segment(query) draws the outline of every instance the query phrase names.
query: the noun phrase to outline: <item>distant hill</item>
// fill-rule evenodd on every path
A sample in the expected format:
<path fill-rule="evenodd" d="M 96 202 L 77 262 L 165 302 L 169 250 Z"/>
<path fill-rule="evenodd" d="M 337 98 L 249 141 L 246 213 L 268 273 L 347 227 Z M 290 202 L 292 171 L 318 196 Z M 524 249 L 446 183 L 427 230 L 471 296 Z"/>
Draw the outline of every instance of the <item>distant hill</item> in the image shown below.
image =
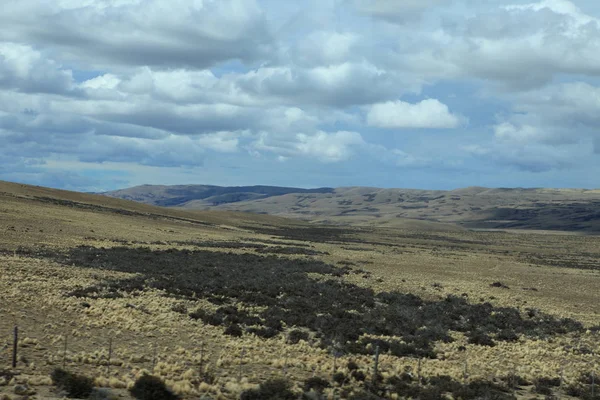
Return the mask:
<path fill-rule="evenodd" d="M 268 186 L 258 186 L 224 187 L 208 185 L 175 185 L 171 186 L 153 185 L 143 185 L 130 188 L 102 193 L 107 196 L 140 202 L 153 205 L 169 207 L 185 207 L 189 202 L 194 202 L 194 208 L 217 206 L 223 204 L 262 199 L 274 196 L 279 196 L 292 193 L 311 194 L 322 194 L 331 193 L 335 190 L 331 188 L 306 189 Z"/>
<path fill-rule="evenodd" d="M 264 186 L 226 187 L 199 185 L 162 186 L 145 185 L 127 189 L 105 193 L 105 195 L 157 205 L 199 210 L 211 209 L 248 212 L 296 218 L 319 223 L 399 227 L 409 229 L 415 224 L 422 228 L 426 223 L 444 223 L 448 225 L 472 229 L 525 229 L 600 233 L 600 190 L 573 189 L 517 188 L 499 188 L 469 187 L 449 191 L 433 190 L 387 189 L 364 187 L 305 189 Z"/>

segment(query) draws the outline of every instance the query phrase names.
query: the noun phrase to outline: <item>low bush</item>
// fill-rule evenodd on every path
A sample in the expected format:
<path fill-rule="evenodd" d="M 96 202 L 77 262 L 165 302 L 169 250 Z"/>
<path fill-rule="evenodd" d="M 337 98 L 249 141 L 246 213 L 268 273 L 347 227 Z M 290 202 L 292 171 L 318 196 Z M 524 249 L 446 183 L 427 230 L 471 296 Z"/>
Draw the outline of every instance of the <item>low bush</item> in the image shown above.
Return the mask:
<path fill-rule="evenodd" d="M 473 344 L 484 346 L 494 347 L 496 345 L 494 341 L 486 334 L 481 332 L 476 332 L 468 336 L 468 343 Z"/>
<path fill-rule="evenodd" d="M 130 390 L 131 395 L 138 400 L 177 400 L 181 398 L 173 393 L 160 378 L 149 375 L 144 375 L 136 380 L 133 387 Z"/>
<path fill-rule="evenodd" d="M 332 378 L 334 382 L 341 386 L 342 385 L 346 382 L 347 378 L 345 374 L 342 372 L 336 372 L 333 376 Z"/>
<path fill-rule="evenodd" d="M 325 389 L 331 386 L 329 382 L 326 380 L 322 378 L 318 377 L 314 377 L 308 378 L 304 383 L 304 391 L 308 391 L 312 390 L 319 393 L 322 393 L 324 389 Z"/>
<path fill-rule="evenodd" d="M 295 400 L 297 397 L 291 389 L 291 384 L 289 381 L 282 379 L 274 379 L 265 382 L 260 385 L 258 389 L 252 389 L 242 392 L 240 399 L 243 400 Z"/>
<path fill-rule="evenodd" d="M 300 342 L 300 340 L 308 341 L 310 336 L 308 332 L 298 329 L 294 329 L 290 331 L 289 331 L 287 335 L 287 343 L 290 344 L 296 344 Z"/>
<path fill-rule="evenodd" d="M 91 378 L 69 372 L 60 368 L 56 368 L 51 374 L 52 383 L 69 396 L 67 397 L 80 398 L 86 398 L 90 396 L 94 388 L 93 381 Z"/>

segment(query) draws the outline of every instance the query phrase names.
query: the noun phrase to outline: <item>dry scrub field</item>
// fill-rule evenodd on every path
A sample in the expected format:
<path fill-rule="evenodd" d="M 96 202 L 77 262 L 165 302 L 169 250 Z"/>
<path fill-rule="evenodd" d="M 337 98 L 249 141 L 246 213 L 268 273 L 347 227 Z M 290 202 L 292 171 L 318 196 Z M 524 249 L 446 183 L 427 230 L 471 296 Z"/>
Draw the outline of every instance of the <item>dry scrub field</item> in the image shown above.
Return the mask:
<path fill-rule="evenodd" d="M 15 385 L 27 386 L 33 395 L 28 398 L 59 398 L 49 375 L 57 366 L 94 378 L 96 386 L 110 388 L 114 395 L 129 398 L 127 390 L 143 373 L 159 376 L 182 398 L 235 399 L 269 379 L 284 378 L 293 382 L 292 392 L 302 393 L 306 379 L 321 376 L 330 386 L 322 390 L 324 398 L 438 398 L 442 395 L 466 398 L 484 397 L 476 384 L 486 380 L 485 394 L 490 398 L 542 398 L 549 396 L 592 398 L 591 373 L 598 373 L 599 329 L 600 237 L 563 234 L 451 231 L 410 231 L 394 229 L 320 227 L 273 217 L 234 213 L 173 211 L 119 200 L 0 182 L 0 398 L 24 398 L 15 394 Z M 11 369 L 13 327 L 19 326 L 18 368 Z M 377 379 L 373 380 L 374 352 L 380 352 Z M 320 398 L 316 385 L 306 398 Z"/>

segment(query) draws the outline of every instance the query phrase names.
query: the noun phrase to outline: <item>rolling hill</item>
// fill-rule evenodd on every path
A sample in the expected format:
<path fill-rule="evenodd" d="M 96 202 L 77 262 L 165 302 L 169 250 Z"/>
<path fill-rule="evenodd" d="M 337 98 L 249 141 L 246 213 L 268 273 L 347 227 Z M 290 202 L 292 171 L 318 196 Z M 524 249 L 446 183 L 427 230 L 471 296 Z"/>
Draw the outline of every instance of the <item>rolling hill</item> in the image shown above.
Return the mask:
<path fill-rule="evenodd" d="M 596 388 L 585 380 L 600 353 L 598 283 L 600 267 L 600 236 L 544 235 L 529 231 L 514 233 L 471 231 L 436 222 L 397 218 L 415 223 L 418 229 L 391 229 L 383 227 L 329 226 L 269 215 L 236 212 L 159 207 L 126 200 L 0 181 L 0 398 L 16 399 L 17 392 L 49 400 L 66 398 L 54 379 L 58 367 L 82 377 L 105 398 L 135 399 L 128 390 L 150 373 L 184 400 L 201 399 L 296 398 L 264 396 L 260 388 L 281 379 L 299 395 L 305 392 L 317 399 L 306 383 L 316 382 L 325 386 L 325 398 L 355 399 L 374 398 L 398 399 L 411 392 L 417 399 L 450 389 L 454 398 L 484 398 L 489 390 L 516 395 L 492 398 L 509 400 L 539 398 L 539 382 L 549 382 L 559 375 L 568 382 L 578 382 L 579 399 Z M 382 378 L 375 389 L 363 383 L 373 378 L 375 358 Z M 568 399 L 565 387 L 544 387 L 544 391 Z M 323 195 L 322 193 L 274 195 L 263 202 L 291 197 Z M 407 369 L 420 372 L 426 387 L 406 373 Z M 507 378 L 517 373 L 524 383 L 516 388 Z M 363 188 L 351 190 L 358 199 L 372 192 Z M 386 203 L 379 192 L 369 203 Z M 18 327 L 19 341 L 13 341 L 14 327 Z M 485 192 L 469 188 L 469 196 Z"/>
<path fill-rule="evenodd" d="M 429 223 L 447 224 L 448 229 L 459 226 L 470 229 L 522 229 L 555 231 L 600 232 L 600 190 L 573 189 L 517 188 L 497 188 L 471 187 L 448 191 L 434 190 L 384 189 L 364 187 L 353 187 L 310 189 L 287 188 L 263 186 L 235 187 L 223 187 L 198 185 L 161 186 L 144 185 L 128 189 L 105 193 L 105 195 L 152 204 L 195 210 L 218 210 L 239 211 L 295 218 L 318 223 L 414 228 L 425 227 Z"/>

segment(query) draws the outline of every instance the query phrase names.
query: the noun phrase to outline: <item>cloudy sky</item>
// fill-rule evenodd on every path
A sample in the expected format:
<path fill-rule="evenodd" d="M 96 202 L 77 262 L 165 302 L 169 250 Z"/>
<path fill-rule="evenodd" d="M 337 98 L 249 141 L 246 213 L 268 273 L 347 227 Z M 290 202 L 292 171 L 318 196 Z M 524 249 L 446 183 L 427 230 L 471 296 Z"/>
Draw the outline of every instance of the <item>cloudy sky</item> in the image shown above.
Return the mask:
<path fill-rule="evenodd" d="M 0 16 L 0 179 L 76 190 L 101 191 L 141 184 L 201 183 L 222 185 L 367 186 L 445 189 L 476 185 L 492 187 L 600 187 L 600 3 L 596 0 L 544 0 L 535 3 L 515 0 L 2 0 Z"/>

